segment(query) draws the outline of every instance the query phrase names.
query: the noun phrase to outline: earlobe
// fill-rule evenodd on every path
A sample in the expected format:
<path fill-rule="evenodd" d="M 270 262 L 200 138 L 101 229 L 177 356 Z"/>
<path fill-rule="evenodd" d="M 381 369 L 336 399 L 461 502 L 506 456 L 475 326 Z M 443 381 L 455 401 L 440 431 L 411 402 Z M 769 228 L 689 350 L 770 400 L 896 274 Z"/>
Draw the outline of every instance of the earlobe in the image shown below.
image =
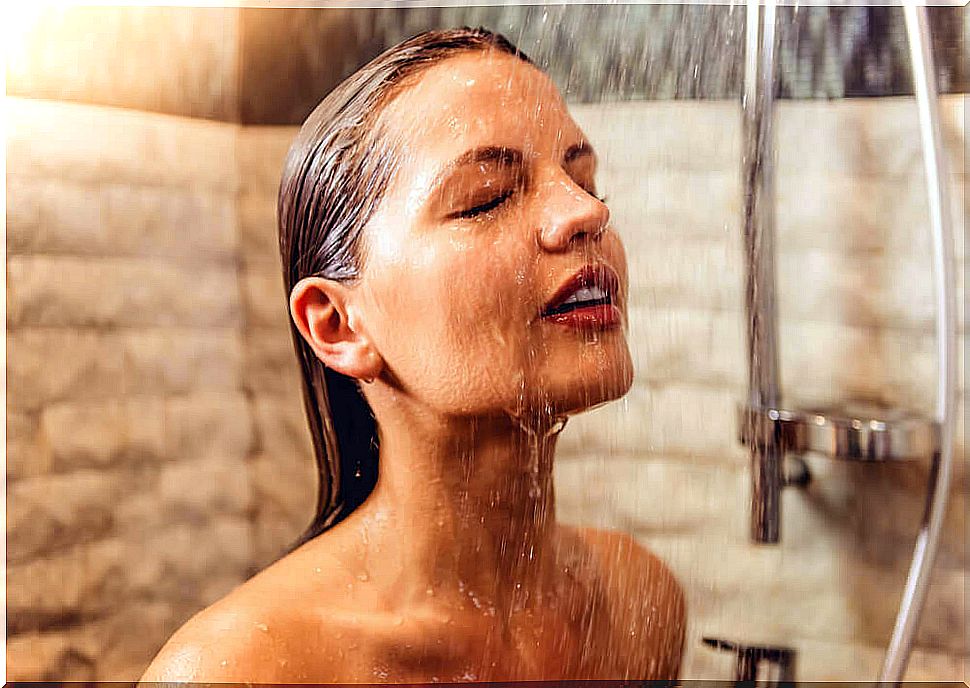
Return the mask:
<path fill-rule="evenodd" d="M 369 366 L 371 371 L 362 378 L 363 382 L 368 384 L 373 383 L 377 375 L 379 374 L 383 367 L 381 357 L 372 349 L 368 347 L 368 354 L 367 354 Z"/>

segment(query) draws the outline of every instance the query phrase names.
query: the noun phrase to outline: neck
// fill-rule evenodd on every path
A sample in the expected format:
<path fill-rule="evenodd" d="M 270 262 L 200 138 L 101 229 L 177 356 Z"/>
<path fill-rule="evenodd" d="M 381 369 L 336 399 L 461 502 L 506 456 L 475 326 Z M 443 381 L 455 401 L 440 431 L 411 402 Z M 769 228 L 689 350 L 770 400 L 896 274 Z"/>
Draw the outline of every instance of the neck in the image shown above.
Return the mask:
<path fill-rule="evenodd" d="M 428 598 L 440 590 L 447 594 L 457 589 L 477 602 L 482 601 L 505 608 L 523 603 L 522 598 L 538 588 L 550 560 L 555 519 L 552 467 L 557 436 L 565 421 L 549 418 L 528 424 L 506 415 L 481 418 L 419 420 L 412 414 L 380 414 L 380 468 L 376 489 L 361 507 L 356 522 L 375 547 L 391 585 L 411 601 Z"/>

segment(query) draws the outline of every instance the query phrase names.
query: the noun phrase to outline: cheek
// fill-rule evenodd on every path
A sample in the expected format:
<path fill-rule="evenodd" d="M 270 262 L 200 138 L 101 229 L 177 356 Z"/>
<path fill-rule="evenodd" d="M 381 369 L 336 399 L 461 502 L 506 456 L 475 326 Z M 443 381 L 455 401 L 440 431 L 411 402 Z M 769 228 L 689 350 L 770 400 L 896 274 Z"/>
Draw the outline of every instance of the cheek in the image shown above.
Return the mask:
<path fill-rule="evenodd" d="M 522 347 L 527 331 L 528 303 L 531 296 L 530 287 L 525 281 L 526 270 L 509 259 L 509 253 L 495 247 L 481 248 L 477 250 L 465 252 L 449 264 L 448 272 L 442 276 L 442 303 L 447 312 L 445 326 L 458 345 L 506 361 Z"/>
<path fill-rule="evenodd" d="M 521 372 L 533 357 L 528 354 L 535 344 L 529 340 L 529 286 L 520 283 L 517 275 L 526 273 L 511 266 L 505 257 L 480 250 L 452 254 L 451 259 L 423 272 L 419 283 L 412 275 L 402 290 L 407 292 L 410 303 L 401 303 L 401 310 L 411 314 L 410 323 L 392 323 L 400 355 L 401 374 L 410 377 L 406 382 L 444 406 L 455 408 L 498 403 L 514 392 L 523 377 Z"/>

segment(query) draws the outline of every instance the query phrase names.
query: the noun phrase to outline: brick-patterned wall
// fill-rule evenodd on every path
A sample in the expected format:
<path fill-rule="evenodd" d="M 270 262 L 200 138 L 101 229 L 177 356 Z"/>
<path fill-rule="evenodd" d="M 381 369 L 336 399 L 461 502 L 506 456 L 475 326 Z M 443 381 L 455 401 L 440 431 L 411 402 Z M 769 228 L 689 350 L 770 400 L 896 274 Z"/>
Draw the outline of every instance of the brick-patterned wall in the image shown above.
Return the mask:
<path fill-rule="evenodd" d="M 279 274 L 274 215 L 279 168 L 295 127 L 232 127 L 94 108 L 14 101 L 8 156 L 8 521 L 11 678 L 135 679 L 151 654 L 182 620 L 274 557 L 306 524 L 313 509 L 313 472 Z M 690 625 L 685 678 L 730 678 L 731 660 L 699 646 L 702 635 L 793 645 L 799 652 L 799 679 L 865 680 L 875 677 L 893 621 L 922 508 L 926 466 L 853 466 L 810 457 L 815 480 L 807 490 L 785 490 L 781 545 L 761 548 L 748 543 L 748 459 L 735 439 L 734 407 L 745 387 L 740 227 L 739 110 L 735 103 L 657 102 L 572 107 L 601 156 L 601 181 L 629 254 L 633 298 L 630 342 L 637 368 L 637 383 L 625 399 L 572 419 L 562 436 L 556 471 L 560 519 L 631 531 L 670 562 L 688 592 Z M 930 411 L 935 371 L 925 194 L 914 105 L 905 98 L 871 101 L 780 104 L 778 259 L 783 384 L 787 398 L 880 400 Z M 953 679 L 964 675 L 967 472 L 960 462 L 937 571 L 908 678 Z M 963 101 L 951 96 L 945 106 L 962 293 L 965 187 Z M 963 458 L 964 428 L 960 424 L 957 456 Z"/>
<path fill-rule="evenodd" d="M 245 318 L 240 283 L 234 126 L 99 107 L 7 99 L 7 429 L 8 677 L 12 680 L 70 679 L 136 679 L 173 628 L 248 577 L 253 563 L 252 500 L 249 460 L 254 440 L 254 417 L 245 386 Z"/>
<path fill-rule="evenodd" d="M 311 440 L 303 409 L 298 365 L 289 332 L 288 302 L 284 295 L 277 236 L 276 198 L 283 158 L 298 129 L 289 127 L 277 128 L 241 127 L 237 140 L 237 156 L 239 167 L 238 217 L 241 241 L 241 275 L 247 319 L 245 385 L 253 407 L 254 425 L 258 441 L 251 463 L 251 478 L 254 496 L 253 531 L 256 562 L 261 568 L 280 555 L 281 549 L 294 540 L 309 523 L 315 510 L 316 482 Z"/>

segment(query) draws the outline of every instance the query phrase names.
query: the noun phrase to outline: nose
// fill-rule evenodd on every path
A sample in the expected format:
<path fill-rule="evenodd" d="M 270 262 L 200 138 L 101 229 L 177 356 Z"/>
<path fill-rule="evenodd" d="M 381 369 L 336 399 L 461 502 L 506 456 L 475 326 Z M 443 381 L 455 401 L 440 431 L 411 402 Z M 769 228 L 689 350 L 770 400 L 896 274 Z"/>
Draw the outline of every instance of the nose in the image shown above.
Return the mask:
<path fill-rule="evenodd" d="M 580 186 L 564 172 L 547 181 L 547 195 L 544 201 L 545 212 L 544 220 L 541 224 L 539 242 L 542 247 L 550 251 L 565 251 L 574 240 L 598 240 L 608 225 L 610 218 L 610 211 L 607 205 Z"/>

